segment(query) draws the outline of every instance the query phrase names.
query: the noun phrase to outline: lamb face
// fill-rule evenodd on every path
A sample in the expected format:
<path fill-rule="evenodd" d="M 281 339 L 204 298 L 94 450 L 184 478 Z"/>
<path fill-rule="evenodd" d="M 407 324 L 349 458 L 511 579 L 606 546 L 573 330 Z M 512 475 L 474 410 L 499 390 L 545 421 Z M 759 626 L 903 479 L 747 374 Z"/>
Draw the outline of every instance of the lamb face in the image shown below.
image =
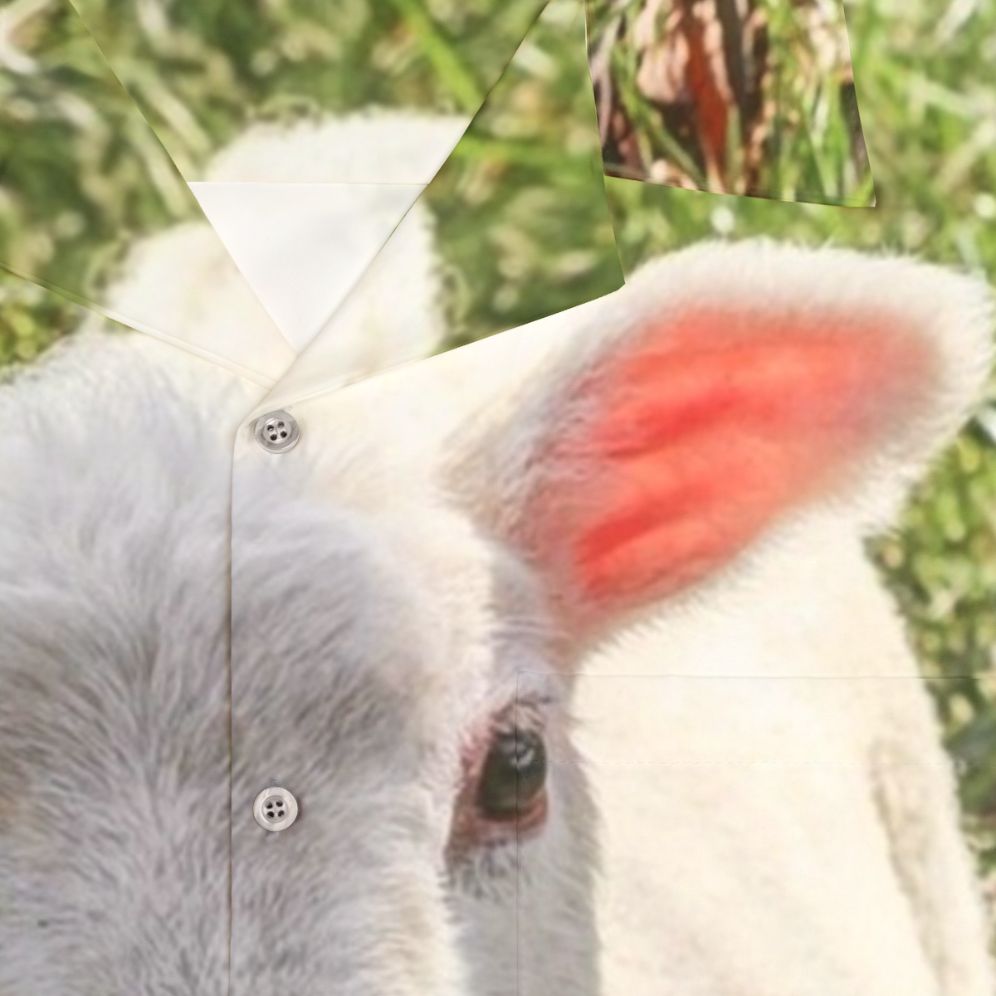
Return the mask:
<path fill-rule="evenodd" d="M 19 477 L 4 483 L 2 655 L 5 683 L 0 740 L 6 818 L 0 870 L 16 901 L 0 905 L 1 984 L 39 994 L 224 992 L 229 959 L 237 985 L 366 996 L 598 993 L 594 924 L 594 817 L 572 742 L 566 693 L 594 643 L 691 592 L 708 601 L 716 578 L 751 572 L 768 533 L 817 509 L 853 538 L 888 519 L 907 482 L 956 427 L 985 367 L 986 299 L 974 284 L 910 264 L 758 246 L 700 249 L 650 267 L 627 292 L 573 317 L 559 348 L 545 350 L 519 393 L 456 434 L 441 465 L 399 463 L 396 426 L 375 424 L 366 384 L 300 405 L 302 443 L 275 459 L 255 447 L 243 421 L 262 393 L 178 350 L 130 336 L 82 341 L 12 387 L 3 402 L 31 430 L 0 441 Z M 910 950 L 929 949 L 930 909 L 955 907 L 982 934 L 949 810 L 927 829 L 944 874 L 926 878 L 898 829 L 906 768 L 878 817 L 870 818 L 879 782 L 856 785 L 887 903 L 910 912 L 902 921 Z M 511 727 L 545 745 L 547 778 L 509 814 L 482 788 Z M 249 817 L 253 794 L 272 780 L 298 795 L 302 817 L 286 833 L 267 835 Z M 922 986 L 982 994 L 985 969 L 947 970 L 923 954 Z M 513 337 L 433 360 L 446 369 L 476 356 L 485 369 Z M 712 921 L 718 948 L 735 952 L 740 913 Z M 694 894 L 676 884 L 668 913 L 686 926 Z M 675 987 L 711 965 L 709 948 L 697 965 L 670 959 Z M 863 967 L 853 950 L 832 950 L 833 960 L 860 981 Z M 744 993 L 736 972 L 720 981 L 722 996 Z M 228 689 L 229 576 L 231 580 L 231 698 Z M 709 297 L 718 272 L 725 276 L 723 301 Z M 115 446 L 92 445 L 113 424 Z M 915 741 L 938 752 L 920 723 Z"/>
<path fill-rule="evenodd" d="M 889 521 L 906 487 L 960 421 L 986 367 L 985 330 L 990 319 L 984 292 L 973 284 L 915 264 L 751 245 L 701 248 L 649 267 L 626 293 L 564 319 L 562 348 L 541 345 L 524 387 L 452 438 L 441 474 L 449 510 L 434 527 L 424 513 L 436 500 L 419 475 L 379 479 L 369 469 L 393 444 L 369 442 L 338 420 L 305 407 L 303 415 L 349 436 L 362 464 L 337 466 L 316 489 L 364 515 L 383 509 L 372 535 L 391 536 L 396 575 L 426 562 L 410 592 L 432 591 L 416 619 L 476 588 L 449 558 L 462 549 L 493 591 L 518 591 L 511 604 L 534 607 L 510 628 L 541 633 L 546 654 L 512 649 L 506 664 L 540 688 L 568 684 L 596 641 L 610 641 L 633 618 L 666 620 L 634 643 L 659 667 L 670 665 L 668 624 L 683 629 L 680 671 L 698 676 L 719 665 L 707 652 L 722 642 L 689 637 L 687 620 L 750 638 L 737 656 L 761 713 L 728 708 L 731 730 L 764 726 L 768 707 L 778 704 L 794 747 L 805 748 L 817 728 L 844 739 L 831 758 L 851 766 L 823 795 L 812 784 L 794 805 L 769 786 L 772 805 L 787 805 L 783 821 L 730 825 L 729 814 L 688 803 L 710 793 L 701 776 L 684 782 L 678 806 L 643 806 L 663 822 L 661 840 L 695 839 L 703 862 L 731 853 L 754 859 L 720 866 L 713 891 L 750 898 L 742 873 L 770 856 L 775 830 L 806 828 L 796 836 L 849 863 L 848 849 L 867 860 L 861 902 L 896 926 L 888 956 L 851 936 L 807 956 L 815 936 L 832 937 L 840 916 L 812 890 L 791 896 L 815 926 L 793 947 L 776 939 L 796 928 L 766 908 L 756 936 L 744 928 L 745 907 L 703 908 L 687 847 L 643 855 L 647 871 L 676 873 L 657 904 L 648 946 L 672 952 L 663 965 L 612 975 L 609 985 L 646 988 L 662 978 L 689 991 L 741 996 L 764 984 L 778 992 L 889 993 L 901 968 L 909 992 L 987 992 L 983 926 L 929 709 L 921 688 L 871 703 L 845 693 L 822 698 L 803 682 L 765 700 L 763 675 L 751 670 L 775 646 L 790 651 L 783 667 L 807 676 L 849 673 L 830 631 L 805 637 L 777 619 L 786 549 L 767 540 L 775 533 L 797 559 L 815 542 L 814 558 L 865 612 L 866 657 L 878 674 L 914 676 L 896 619 L 860 555 L 860 536 Z M 492 905 L 478 884 L 453 893 L 463 937 L 489 939 L 459 956 L 479 991 L 507 992 L 510 941 L 490 925 L 517 921 L 518 990 L 551 991 L 552 979 L 596 985 L 586 950 L 592 924 L 564 912 L 590 908 L 592 881 L 575 861 L 591 831 L 591 812 L 557 786 L 579 780 L 572 752 L 556 752 L 545 827 L 519 850 L 518 878 L 535 884 L 534 898 Z M 666 731 L 691 733 L 714 751 L 732 747 L 722 720 L 714 730 L 698 708 Z M 699 613 L 690 609 L 734 593 L 763 615 L 765 626 L 732 628 L 721 603 Z M 895 810 L 910 791 L 932 800 L 929 827 Z M 748 972 L 740 963 L 753 938 L 775 939 L 772 957 Z M 502 617 L 510 604 L 492 596 L 469 614 L 468 632 L 487 632 L 488 605 Z M 413 388 L 433 394 L 469 356 L 453 354 L 439 359 L 442 374 Z M 823 803 L 847 800 L 848 834 L 832 831 Z M 477 346 L 476 361 L 486 371 L 522 330 L 510 340 Z M 925 873 L 909 843 L 925 834 L 939 874 Z M 960 931 L 949 930 L 930 913 L 940 905 L 957 912 Z M 357 387 L 359 412 L 379 410 L 378 395 Z M 786 868 L 806 866 L 811 853 L 780 851 Z M 825 884 L 842 901 L 849 899 L 829 864 Z M 321 461 L 305 440 L 299 453 L 303 467 Z M 968 958 L 959 955 L 957 935 L 975 938 Z M 815 623 L 840 624 L 830 612 L 809 615 Z M 914 764 L 896 742 L 918 743 Z M 723 294 L 710 296 L 717 272 L 725 275 Z M 461 826 L 458 809 L 450 809 L 450 833 Z M 403 537 L 423 537 L 421 555 Z M 571 862 L 555 863 L 571 841 Z M 619 939 L 619 920 L 609 920 L 610 936 Z M 454 700 L 473 701 L 467 684 Z M 626 722 L 614 747 L 625 748 Z M 555 962 L 544 950 L 572 955 Z"/>

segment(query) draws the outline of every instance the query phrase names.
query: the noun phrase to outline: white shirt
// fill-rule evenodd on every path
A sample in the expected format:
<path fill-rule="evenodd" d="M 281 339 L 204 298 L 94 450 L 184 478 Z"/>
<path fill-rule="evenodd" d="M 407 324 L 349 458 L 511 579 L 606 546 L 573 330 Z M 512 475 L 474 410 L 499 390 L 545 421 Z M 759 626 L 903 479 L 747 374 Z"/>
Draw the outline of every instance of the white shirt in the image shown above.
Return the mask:
<path fill-rule="evenodd" d="M 603 177 L 633 172 L 633 135 L 616 115 L 602 41 L 627 28 L 611 10 L 590 38 L 598 105 L 589 85 L 581 5 L 529 3 L 345 5 L 333 14 L 270 4 L 245 21 L 231 5 L 195 30 L 197 10 L 145 4 L 126 14 L 87 0 L 72 8 L 20 0 L 1 9 L 0 54 L 19 139 L 3 148 L 5 195 L 39 230 L 5 242 L 0 298 L 15 330 L 51 323 L 70 334 L 39 359 L 14 367 L 0 390 L 0 994 L 297 994 L 360 996 L 547 996 L 551 993 L 708 996 L 992 996 L 984 918 L 935 721 L 896 613 L 861 550 L 863 536 L 891 524 L 911 482 L 961 425 L 982 384 L 991 311 L 982 282 L 920 262 L 751 240 L 663 254 L 637 247 L 632 230 L 667 228 L 670 211 L 757 214 L 761 234 L 792 206 L 738 202 L 698 89 L 692 102 L 705 192 L 683 190 L 697 173 L 686 160 L 646 160 L 646 179 L 677 183 L 674 189 Z M 631 36 L 664 117 L 677 113 L 656 59 L 690 74 L 700 42 L 718 88 L 748 114 L 752 84 L 719 73 L 724 5 L 699 4 L 680 34 L 655 36 L 650 2 Z M 329 94 L 358 85 L 347 47 L 372 34 L 395 107 L 338 110 Z M 237 132 L 209 136 L 182 86 L 203 66 L 219 108 L 254 93 Z M 71 252 L 77 224 L 146 226 L 93 281 L 96 253 Z M 328 63 L 304 113 L 267 118 L 300 66 Z M 51 156 L 52 147 L 82 163 L 79 186 Z M 437 76 L 451 86 L 451 103 L 425 98 Z M 136 174 L 148 199 L 129 207 Z"/>

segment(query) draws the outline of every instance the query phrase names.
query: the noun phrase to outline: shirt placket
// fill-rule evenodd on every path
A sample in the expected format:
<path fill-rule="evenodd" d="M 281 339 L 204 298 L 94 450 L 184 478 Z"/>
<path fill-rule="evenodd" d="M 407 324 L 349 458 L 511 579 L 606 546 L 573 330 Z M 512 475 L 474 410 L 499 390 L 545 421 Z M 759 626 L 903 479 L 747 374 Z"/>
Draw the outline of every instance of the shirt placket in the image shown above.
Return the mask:
<path fill-rule="evenodd" d="M 335 678 L 335 636 L 320 577 L 308 572 L 304 552 L 327 544 L 334 559 L 348 558 L 328 528 L 334 498 L 314 487 L 317 465 L 329 474 L 329 455 L 342 439 L 335 418 L 334 396 L 338 389 L 370 373 L 342 343 L 362 341 L 369 306 L 390 283 L 395 307 L 402 311 L 418 290 L 415 279 L 405 280 L 406 237 L 459 158 L 453 151 L 435 180 L 431 181 L 314 339 L 292 360 L 274 327 L 272 337 L 280 355 L 266 367 L 278 378 L 235 430 L 231 472 L 229 659 L 228 663 L 229 731 L 228 975 L 231 996 L 260 992 L 326 993 L 328 981 L 343 970 L 342 947 L 352 928 L 339 917 L 344 856 L 328 772 L 339 760 L 324 750 L 327 730 L 336 721 L 322 692 Z M 590 169 L 588 197 L 602 209 L 594 223 L 601 246 L 612 227 L 599 170 Z M 618 276 L 611 286 L 579 289 L 579 302 L 614 288 L 622 279 L 613 245 L 604 245 Z M 377 366 L 389 366 L 413 356 L 381 356 Z M 480 155 L 480 136 L 470 124 L 470 136 Z M 578 53 L 584 66 L 583 30 L 579 31 Z M 483 251 L 488 232 L 479 232 Z"/>

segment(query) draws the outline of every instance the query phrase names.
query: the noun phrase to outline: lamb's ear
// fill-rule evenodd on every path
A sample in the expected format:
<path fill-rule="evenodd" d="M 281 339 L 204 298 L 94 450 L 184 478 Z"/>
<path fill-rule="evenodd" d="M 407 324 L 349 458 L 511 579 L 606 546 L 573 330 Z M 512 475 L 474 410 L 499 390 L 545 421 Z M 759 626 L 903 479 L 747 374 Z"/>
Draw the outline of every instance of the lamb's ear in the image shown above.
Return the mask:
<path fill-rule="evenodd" d="M 572 632 L 601 627 L 617 613 L 676 592 L 721 568 L 770 526 L 801 506 L 831 502 L 864 529 L 881 525 L 935 451 L 954 434 L 980 390 L 987 367 L 991 309 L 986 288 L 971 279 L 915 262 L 827 249 L 808 251 L 760 242 L 699 246 L 646 267 L 622 290 L 586 312 L 581 326 L 531 376 L 520 397 L 472 439 L 463 438 L 452 481 L 484 527 L 518 548 L 537 568 Z"/>

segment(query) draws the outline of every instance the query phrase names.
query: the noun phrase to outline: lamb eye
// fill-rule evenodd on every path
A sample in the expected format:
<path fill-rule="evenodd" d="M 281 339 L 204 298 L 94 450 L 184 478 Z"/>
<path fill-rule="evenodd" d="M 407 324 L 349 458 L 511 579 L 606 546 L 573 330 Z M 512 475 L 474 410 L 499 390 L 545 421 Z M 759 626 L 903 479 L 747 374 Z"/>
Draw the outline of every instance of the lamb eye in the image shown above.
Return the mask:
<path fill-rule="evenodd" d="M 526 815 L 543 799 L 547 773 L 547 756 L 543 738 L 537 733 L 516 728 L 498 733 L 493 740 L 480 775 L 477 803 L 480 812 L 486 819 L 497 822 L 520 820 Z"/>

